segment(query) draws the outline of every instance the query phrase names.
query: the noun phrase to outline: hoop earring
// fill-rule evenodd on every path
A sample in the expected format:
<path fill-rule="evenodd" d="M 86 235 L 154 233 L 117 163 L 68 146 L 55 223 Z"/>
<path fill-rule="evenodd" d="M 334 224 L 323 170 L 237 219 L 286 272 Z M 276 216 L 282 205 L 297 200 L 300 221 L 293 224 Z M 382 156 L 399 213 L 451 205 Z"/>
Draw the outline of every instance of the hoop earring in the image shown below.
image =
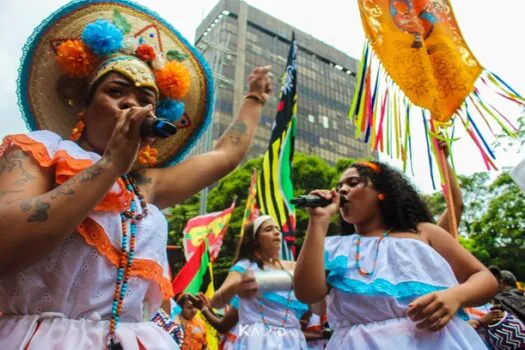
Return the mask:
<path fill-rule="evenodd" d="M 83 120 L 84 118 L 84 112 L 81 112 L 78 114 L 79 120 L 76 124 L 72 130 L 72 133 L 69 139 L 72 141 L 77 141 L 80 139 L 85 128 L 85 124 Z"/>

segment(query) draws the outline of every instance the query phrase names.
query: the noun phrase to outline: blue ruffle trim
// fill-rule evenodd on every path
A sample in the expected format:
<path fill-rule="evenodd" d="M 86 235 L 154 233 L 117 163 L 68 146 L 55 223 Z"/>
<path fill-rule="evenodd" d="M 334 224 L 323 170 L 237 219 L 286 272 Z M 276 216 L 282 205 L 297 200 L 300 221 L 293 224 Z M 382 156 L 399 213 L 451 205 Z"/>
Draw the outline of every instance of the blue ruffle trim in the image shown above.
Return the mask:
<path fill-rule="evenodd" d="M 231 300 L 230 303 L 231 307 L 235 308 L 237 310 L 239 309 L 239 305 L 240 299 L 236 294 Z"/>
<path fill-rule="evenodd" d="M 384 279 L 377 279 L 369 283 L 345 277 L 348 264 L 348 259 L 344 256 L 336 256 L 331 262 L 326 251 L 325 254 L 325 268 L 328 272 L 327 281 L 329 285 L 345 293 L 362 295 L 379 296 L 389 296 L 396 299 L 411 300 L 430 293 L 442 290 L 449 288 L 447 287 L 430 285 L 425 283 L 414 281 L 401 282 L 396 285 Z M 465 320 L 469 319 L 468 315 L 462 310 L 458 310 L 458 316 Z"/>
<path fill-rule="evenodd" d="M 300 318 L 303 314 L 309 310 L 309 306 L 298 301 L 293 299 L 288 302 L 288 298 L 274 292 L 262 292 L 262 298 L 271 302 L 276 303 L 284 307 L 284 308 L 288 307 L 289 309 L 294 311 L 297 317 Z"/>
<path fill-rule="evenodd" d="M 240 266 L 236 265 L 235 265 L 231 268 L 230 268 L 229 272 L 238 272 L 242 274 L 246 272 L 246 269 Z"/>

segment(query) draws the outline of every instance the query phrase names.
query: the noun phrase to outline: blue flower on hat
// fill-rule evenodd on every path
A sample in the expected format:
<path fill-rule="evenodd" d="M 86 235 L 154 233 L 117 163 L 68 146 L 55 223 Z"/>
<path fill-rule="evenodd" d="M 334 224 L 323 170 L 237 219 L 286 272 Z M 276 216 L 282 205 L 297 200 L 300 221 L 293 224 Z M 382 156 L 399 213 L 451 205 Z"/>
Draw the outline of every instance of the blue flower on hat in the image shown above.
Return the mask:
<path fill-rule="evenodd" d="M 185 105 L 183 102 L 171 99 L 165 99 L 160 101 L 157 107 L 156 112 L 157 116 L 160 118 L 166 119 L 172 122 L 175 122 L 183 116 L 185 109 Z"/>
<path fill-rule="evenodd" d="M 122 31 L 118 27 L 106 20 L 98 20 L 85 26 L 81 37 L 84 43 L 98 56 L 106 56 L 117 52 L 122 46 L 124 35 Z"/>

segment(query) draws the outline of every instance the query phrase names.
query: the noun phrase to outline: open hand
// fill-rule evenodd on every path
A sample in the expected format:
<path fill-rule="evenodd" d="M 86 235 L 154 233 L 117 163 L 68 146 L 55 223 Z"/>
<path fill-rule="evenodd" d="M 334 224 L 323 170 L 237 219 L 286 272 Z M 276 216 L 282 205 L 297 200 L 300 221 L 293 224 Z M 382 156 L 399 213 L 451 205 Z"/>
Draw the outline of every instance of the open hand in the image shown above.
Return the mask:
<path fill-rule="evenodd" d="M 479 320 L 480 324 L 486 327 L 492 324 L 500 321 L 504 316 L 504 312 L 498 309 L 494 309 L 487 313 Z"/>
<path fill-rule="evenodd" d="M 457 297 L 455 292 L 450 290 L 444 290 L 419 297 L 410 304 L 406 315 L 416 322 L 421 321 L 417 324 L 417 328 L 432 331 L 439 331 L 452 319 L 461 306 L 461 303 Z"/>

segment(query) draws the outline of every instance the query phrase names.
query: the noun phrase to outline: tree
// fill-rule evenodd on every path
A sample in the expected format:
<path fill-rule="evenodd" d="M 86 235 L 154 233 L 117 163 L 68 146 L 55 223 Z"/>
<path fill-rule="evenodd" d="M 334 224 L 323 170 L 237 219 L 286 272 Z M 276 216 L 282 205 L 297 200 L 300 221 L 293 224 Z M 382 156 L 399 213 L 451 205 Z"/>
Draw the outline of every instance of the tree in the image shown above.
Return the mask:
<path fill-rule="evenodd" d="M 464 199 L 465 208 L 460 227 L 460 243 L 487 266 L 496 265 L 503 269 L 511 270 L 521 280 L 525 279 L 525 196 L 513 182 L 507 170 L 491 183 L 488 173 L 477 173 L 470 176 L 460 176 L 459 181 Z M 439 216 L 446 207 L 441 193 L 435 193 L 426 197 L 426 201 L 434 215 Z"/>

